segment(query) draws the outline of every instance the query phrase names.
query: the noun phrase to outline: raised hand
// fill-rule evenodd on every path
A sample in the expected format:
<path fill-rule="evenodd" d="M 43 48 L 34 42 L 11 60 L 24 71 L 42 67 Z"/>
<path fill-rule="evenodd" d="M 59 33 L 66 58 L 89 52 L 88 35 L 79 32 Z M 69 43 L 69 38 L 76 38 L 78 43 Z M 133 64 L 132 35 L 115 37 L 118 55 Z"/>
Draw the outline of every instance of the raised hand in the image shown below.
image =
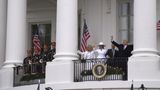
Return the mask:
<path fill-rule="evenodd" d="M 113 41 L 113 36 L 111 36 L 111 41 Z"/>

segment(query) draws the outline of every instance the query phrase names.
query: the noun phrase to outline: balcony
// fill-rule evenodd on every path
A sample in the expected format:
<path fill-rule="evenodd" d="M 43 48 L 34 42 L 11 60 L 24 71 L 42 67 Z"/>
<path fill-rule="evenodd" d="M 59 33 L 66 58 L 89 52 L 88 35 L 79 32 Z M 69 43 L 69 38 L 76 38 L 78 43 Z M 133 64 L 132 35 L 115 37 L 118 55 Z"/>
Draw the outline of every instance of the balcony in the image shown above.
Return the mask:
<path fill-rule="evenodd" d="M 106 58 L 102 59 L 98 59 L 86 60 L 78 60 L 74 61 L 74 82 L 92 81 L 103 81 L 120 80 L 127 80 L 127 66 L 128 58 L 114 58 L 112 59 Z"/>
<path fill-rule="evenodd" d="M 74 82 L 94 81 L 105 81 L 122 80 L 127 80 L 127 66 L 128 58 L 116 58 L 112 59 L 104 58 L 105 59 L 101 59 L 83 60 L 77 60 L 73 61 L 74 65 Z M 41 83 L 45 83 L 45 71 L 46 63 L 34 63 L 32 64 L 24 65 L 22 66 L 14 67 L 14 86 L 18 86 L 27 85 L 37 84 L 39 79 L 40 81 L 41 79 Z M 96 69 L 98 69 L 98 67 L 102 68 L 104 73 L 105 74 L 100 75 L 96 75 Z"/>
<path fill-rule="evenodd" d="M 22 66 L 14 67 L 14 85 L 12 86 L 19 86 L 28 85 L 37 84 L 39 79 L 41 84 L 44 83 L 45 83 L 45 71 L 46 63 L 33 63 L 31 64 L 24 65 Z"/>
<path fill-rule="evenodd" d="M 56 89 L 80 89 L 84 88 L 88 89 L 93 88 L 102 88 L 108 90 L 112 89 L 113 88 L 116 90 L 122 89 L 125 90 L 129 90 L 131 86 L 132 82 L 127 80 L 127 68 L 128 58 L 116 58 L 112 59 L 105 58 L 103 59 L 82 60 L 77 60 L 73 61 L 74 69 L 73 76 L 74 74 L 73 81 L 76 83 L 61 83 L 45 85 L 45 68 L 46 64 L 40 64 L 36 63 L 22 66 L 15 67 L 14 70 L 14 87 L 18 86 L 22 86 L 26 85 L 29 87 L 27 88 L 31 87 L 27 85 L 29 85 L 35 89 L 37 86 L 38 80 L 41 80 L 42 88 L 44 88 L 48 86 L 53 88 Z M 151 84 L 149 80 L 149 82 L 139 81 L 134 81 L 134 89 L 137 90 L 139 89 L 141 84 L 144 84 L 144 87 L 148 89 L 146 90 L 159 90 L 159 82 L 152 82 Z M 102 72 L 106 72 L 103 74 L 99 74 L 98 76 L 97 72 L 99 72 L 98 66 L 102 67 Z M 23 88 L 21 87 L 16 87 L 19 88 Z"/>

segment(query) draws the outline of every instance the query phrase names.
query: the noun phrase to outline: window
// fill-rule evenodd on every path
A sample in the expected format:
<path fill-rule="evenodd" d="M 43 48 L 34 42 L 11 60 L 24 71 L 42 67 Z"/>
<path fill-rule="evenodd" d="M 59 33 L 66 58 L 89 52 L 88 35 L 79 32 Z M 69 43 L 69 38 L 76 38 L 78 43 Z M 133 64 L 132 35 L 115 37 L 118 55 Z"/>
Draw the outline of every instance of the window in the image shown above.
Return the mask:
<path fill-rule="evenodd" d="M 118 32 L 119 31 L 118 35 L 119 39 L 119 41 L 126 40 L 130 41 L 129 42 L 129 43 L 133 43 L 133 0 L 119 0 L 118 9 L 119 20 L 118 24 L 119 28 Z"/>
<path fill-rule="evenodd" d="M 50 44 L 51 40 L 51 24 L 32 24 L 31 27 L 32 34 L 32 38 L 31 42 L 33 39 L 34 35 L 38 35 L 40 42 L 41 47 L 43 47 L 45 43 L 46 44 Z M 32 42 L 32 46 L 33 48 L 33 44 Z"/>

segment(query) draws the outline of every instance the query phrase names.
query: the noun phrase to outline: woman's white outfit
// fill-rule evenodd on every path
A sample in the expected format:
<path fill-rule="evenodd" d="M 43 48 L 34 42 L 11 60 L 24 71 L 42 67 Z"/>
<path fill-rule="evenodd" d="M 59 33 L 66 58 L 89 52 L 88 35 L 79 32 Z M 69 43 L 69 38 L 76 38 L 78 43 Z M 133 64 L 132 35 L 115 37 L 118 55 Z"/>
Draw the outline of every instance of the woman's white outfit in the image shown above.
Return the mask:
<path fill-rule="evenodd" d="M 90 51 L 81 52 L 79 51 L 77 52 L 83 56 L 83 59 L 95 59 L 96 57 L 95 56 L 95 52 L 93 51 L 88 52 Z"/>
<path fill-rule="evenodd" d="M 98 49 L 94 51 L 97 52 L 98 55 L 97 56 L 98 60 L 100 58 L 106 58 L 105 55 L 107 51 L 108 50 L 102 49 Z"/>

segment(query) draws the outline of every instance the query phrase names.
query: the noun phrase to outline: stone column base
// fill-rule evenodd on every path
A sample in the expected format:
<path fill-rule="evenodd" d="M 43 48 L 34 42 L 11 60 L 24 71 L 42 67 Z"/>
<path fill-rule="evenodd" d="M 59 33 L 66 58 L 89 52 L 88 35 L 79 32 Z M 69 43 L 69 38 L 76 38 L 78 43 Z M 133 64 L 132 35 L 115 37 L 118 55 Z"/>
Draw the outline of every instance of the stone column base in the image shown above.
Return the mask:
<path fill-rule="evenodd" d="M 46 81 L 45 79 L 46 84 L 62 83 L 68 83 L 73 82 L 74 77 L 73 74 L 74 74 L 73 71 L 74 73 L 73 69 L 74 71 L 73 61 L 65 60 L 67 61 L 61 60 L 55 60 L 55 61 L 47 63 L 46 70 Z"/>
<path fill-rule="evenodd" d="M 9 88 L 13 87 L 14 78 L 14 74 L 12 73 L 14 73 L 13 68 L 2 68 L 0 71 L 0 87 L 1 89 L 5 88 Z"/>
<path fill-rule="evenodd" d="M 146 57 L 140 56 L 133 56 L 129 58 L 128 65 L 128 80 L 130 81 L 134 80 L 135 81 L 160 81 L 160 57 L 158 56 L 144 56 Z"/>

